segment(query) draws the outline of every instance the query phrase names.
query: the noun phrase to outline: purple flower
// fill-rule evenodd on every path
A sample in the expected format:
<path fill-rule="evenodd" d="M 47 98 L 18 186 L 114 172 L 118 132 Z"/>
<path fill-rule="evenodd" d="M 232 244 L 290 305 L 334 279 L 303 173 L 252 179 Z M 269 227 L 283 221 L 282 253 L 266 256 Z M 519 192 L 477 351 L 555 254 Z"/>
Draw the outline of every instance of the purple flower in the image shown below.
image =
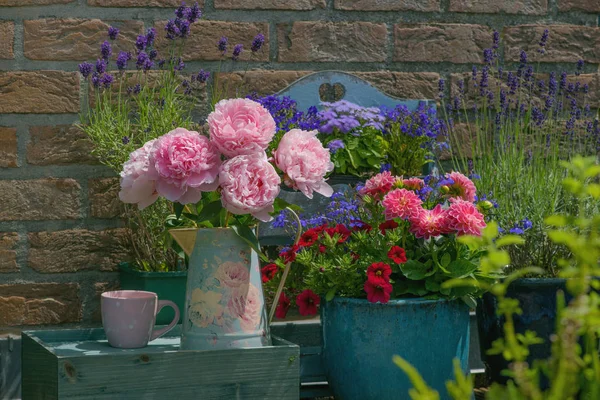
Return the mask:
<path fill-rule="evenodd" d="M 380 173 L 388 171 L 391 171 L 391 164 L 389 163 L 382 163 L 380 167 Z"/>
<path fill-rule="evenodd" d="M 101 74 L 105 72 L 106 71 L 107 63 L 106 61 L 102 59 L 98 59 L 96 62 L 96 72 L 99 74 Z"/>
<path fill-rule="evenodd" d="M 185 2 L 182 2 L 180 6 L 175 10 L 175 14 L 177 18 L 185 18 L 187 13 L 187 8 Z"/>
<path fill-rule="evenodd" d="M 202 12 L 199 7 L 198 3 L 197 2 L 190 8 L 189 9 L 187 15 L 187 19 L 190 23 L 194 23 L 197 20 L 202 17 Z"/>
<path fill-rule="evenodd" d="M 175 22 L 177 25 L 179 29 L 180 33 L 180 37 L 184 38 L 185 37 L 190 33 L 190 23 L 187 19 L 183 20 L 180 20 L 176 19 Z"/>
<path fill-rule="evenodd" d="M 525 63 L 526 65 L 528 61 L 527 58 L 527 53 L 523 50 L 521 50 L 520 55 L 520 63 L 524 65 Z"/>
<path fill-rule="evenodd" d="M 443 79 L 439 79 L 438 84 L 438 86 L 439 98 L 442 99 L 444 98 L 445 84 L 445 80 Z"/>
<path fill-rule="evenodd" d="M 254 52 L 255 52 L 259 51 L 262 47 L 265 41 L 265 37 L 262 33 L 258 33 L 253 40 L 251 47 L 251 51 Z"/>
<path fill-rule="evenodd" d="M 147 45 L 147 39 L 145 35 L 139 35 L 137 38 L 135 45 L 138 50 L 141 51 L 145 50 Z"/>
<path fill-rule="evenodd" d="M 509 233 L 519 235 L 525 234 L 524 233 L 523 229 L 522 229 L 517 226 L 515 226 L 509 230 Z"/>
<path fill-rule="evenodd" d="M 100 85 L 100 77 L 99 73 L 95 72 L 92 75 L 91 82 L 92 80 L 92 85 L 96 88 L 98 88 Z"/>
<path fill-rule="evenodd" d="M 100 83 L 106 88 L 110 88 L 110 87 L 114 80 L 114 77 L 110 74 L 106 73 L 108 74 L 103 74 L 101 78 L 100 79 Z"/>
<path fill-rule="evenodd" d="M 123 136 L 122 139 L 122 143 L 125 145 L 129 143 L 130 142 L 130 138 L 127 136 Z"/>
<path fill-rule="evenodd" d="M 101 55 L 104 60 L 109 60 L 112 54 L 112 48 L 110 42 L 106 41 L 104 41 L 101 45 Z"/>
<path fill-rule="evenodd" d="M 232 53 L 232 60 L 237 61 L 239 58 L 240 54 L 241 54 L 243 49 L 243 45 L 241 44 L 236 44 Z"/>
<path fill-rule="evenodd" d="M 87 77 L 92 73 L 93 65 L 93 64 L 86 62 L 82 62 L 84 63 L 79 64 L 79 71 L 81 75 L 85 78 L 89 78 Z"/>
<path fill-rule="evenodd" d="M 176 71 L 180 71 L 184 69 L 185 67 L 185 65 L 182 59 L 179 57 L 174 64 L 173 69 Z"/>
<path fill-rule="evenodd" d="M 493 44 L 492 48 L 495 50 L 497 50 L 499 47 L 500 36 L 499 32 L 494 30 L 493 35 Z"/>
<path fill-rule="evenodd" d="M 137 69 L 142 69 L 147 70 L 146 68 L 148 64 L 148 62 L 152 63 L 152 62 L 149 58 L 148 54 L 143 51 L 139 51 L 138 56 L 136 61 L 136 65 Z"/>
<path fill-rule="evenodd" d="M 223 55 L 226 54 L 227 50 L 228 38 L 224 36 L 220 38 L 217 45 L 218 46 L 218 50 L 222 52 Z"/>
<path fill-rule="evenodd" d="M 202 68 L 198 73 L 197 75 L 192 75 L 192 81 L 196 81 L 200 83 L 205 83 L 208 79 L 210 75 L 210 72 L 208 71 L 204 71 Z"/>
<path fill-rule="evenodd" d="M 549 30 L 547 29 L 545 29 L 543 33 L 539 43 L 540 49 L 538 49 L 538 52 L 541 54 L 545 54 L 546 50 L 545 49 L 549 35 Z"/>
<path fill-rule="evenodd" d="M 148 29 L 146 35 L 146 46 L 152 46 L 154 43 L 156 36 L 156 32 L 155 28 L 152 27 Z"/>
<path fill-rule="evenodd" d="M 334 140 L 333 140 L 326 145 L 329 149 L 331 153 L 331 154 L 335 154 L 338 150 L 345 148 L 344 142 L 342 140 L 338 139 Z"/>
<path fill-rule="evenodd" d="M 483 53 L 484 59 L 484 63 L 487 64 L 491 64 L 493 60 L 493 53 L 492 49 L 487 48 L 489 49 L 484 49 Z"/>
<path fill-rule="evenodd" d="M 149 53 L 148 52 L 150 60 L 155 60 L 158 55 L 158 53 L 156 49 L 151 49 Z"/>
<path fill-rule="evenodd" d="M 579 76 L 583 70 L 584 66 L 584 60 L 580 59 L 577 62 L 576 76 Z"/>
<path fill-rule="evenodd" d="M 121 51 L 119 53 L 117 57 L 116 64 L 117 68 L 121 71 L 125 70 L 127 67 L 127 62 L 131 59 L 131 55 L 129 52 Z"/>
<path fill-rule="evenodd" d="M 559 88 L 561 91 L 565 89 L 567 85 L 567 75 L 566 71 L 562 71 L 564 72 L 561 72 L 561 78 L 559 84 Z"/>
<path fill-rule="evenodd" d="M 166 24 L 165 26 L 166 36 L 167 39 L 172 40 L 177 39 L 175 38 L 180 37 L 181 33 L 179 28 L 175 22 L 174 20 L 169 20 Z"/>
<path fill-rule="evenodd" d="M 119 33 L 120 32 L 118 28 L 111 26 L 108 29 L 108 35 L 111 40 L 116 40 L 117 37 Z"/>
<path fill-rule="evenodd" d="M 472 79 L 474 83 L 475 84 L 476 84 L 477 76 L 477 67 L 473 65 L 472 68 Z"/>

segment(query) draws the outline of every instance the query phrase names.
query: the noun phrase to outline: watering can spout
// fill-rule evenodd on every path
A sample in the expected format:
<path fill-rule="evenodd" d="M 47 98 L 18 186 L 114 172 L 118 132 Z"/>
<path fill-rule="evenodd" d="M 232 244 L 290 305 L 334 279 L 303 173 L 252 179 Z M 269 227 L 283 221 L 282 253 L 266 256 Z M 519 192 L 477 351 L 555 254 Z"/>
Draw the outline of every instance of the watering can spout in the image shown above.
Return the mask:
<path fill-rule="evenodd" d="M 168 231 L 174 239 L 181 247 L 188 256 L 190 256 L 194 249 L 198 230 L 193 228 L 189 229 L 173 229 Z"/>

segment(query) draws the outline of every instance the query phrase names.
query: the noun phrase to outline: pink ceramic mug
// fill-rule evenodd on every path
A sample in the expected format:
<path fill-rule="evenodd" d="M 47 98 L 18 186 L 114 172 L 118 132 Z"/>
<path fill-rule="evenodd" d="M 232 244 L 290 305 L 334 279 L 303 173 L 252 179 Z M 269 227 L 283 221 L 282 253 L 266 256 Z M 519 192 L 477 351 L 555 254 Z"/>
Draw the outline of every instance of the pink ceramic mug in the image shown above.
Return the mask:
<path fill-rule="evenodd" d="M 101 308 L 103 325 L 109 344 L 114 347 L 121 348 L 136 348 L 145 347 L 151 341 L 165 334 L 175 326 L 179 320 L 180 314 L 178 307 L 171 301 L 165 300 L 158 300 L 156 293 L 144 291 L 126 290 L 103 292 L 101 298 Z M 173 308 L 176 316 L 168 326 L 154 331 L 156 315 L 165 305 Z"/>

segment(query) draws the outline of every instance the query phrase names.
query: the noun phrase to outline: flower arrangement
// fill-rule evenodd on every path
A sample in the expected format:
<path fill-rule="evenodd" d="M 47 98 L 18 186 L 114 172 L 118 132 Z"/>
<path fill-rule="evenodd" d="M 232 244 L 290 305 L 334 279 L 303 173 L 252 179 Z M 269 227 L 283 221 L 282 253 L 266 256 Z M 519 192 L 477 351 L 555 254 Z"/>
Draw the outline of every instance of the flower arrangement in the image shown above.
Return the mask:
<path fill-rule="evenodd" d="M 271 221 L 273 213 L 289 205 L 281 200 L 277 200 L 282 181 L 290 187 L 301 191 L 310 199 L 315 191 L 329 197 L 334 191 L 325 181 L 325 175 L 333 169 L 329 152 L 316 137 L 316 132 L 294 129 L 284 134 L 273 157 L 269 158 L 266 151 L 275 134 L 275 121 L 264 107 L 250 99 L 227 99 L 219 102 L 207 119 L 209 133 L 208 137 L 183 128 L 177 128 L 155 139 L 149 141 L 131 154 L 121 173 L 121 190 L 119 194 L 122 201 L 136 204 L 142 209 L 153 203 L 161 196 L 174 203 L 176 224 L 182 214 L 196 226 L 209 227 L 237 227 L 237 233 L 256 247 L 257 241 L 249 227 L 259 221 Z"/>
<path fill-rule="evenodd" d="M 293 127 L 316 129 L 319 131 L 319 139 L 330 149 L 335 173 L 367 177 L 371 176 L 382 170 L 389 170 L 396 175 L 420 175 L 425 165 L 431 162 L 434 155 L 447 147 L 444 139 L 448 135 L 444 119 L 438 118 L 435 109 L 422 102 L 415 111 L 410 111 L 405 105 L 399 105 L 393 109 L 373 107 L 362 107 L 350 102 L 343 100 L 332 103 L 321 103 L 323 111 L 318 111 L 315 106 L 304 112 L 298 110 L 295 102 L 288 97 L 267 96 L 261 97 L 252 94 L 251 98 L 264 105 L 277 121 L 279 131 L 284 132 Z"/>
<path fill-rule="evenodd" d="M 290 305 L 289 295 L 296 295 L 296 302 L 302 315 L 314 314 L 322 296 L 329 300 L 335 296 L 352 297 L 366 297 L 368 301 L 386 303 L 391 299 L 400 297 L 461 298 L 473 305 L 473 299 L 479 292 L 475 286 L 467 288 L 444 288 L 443 282 L 460 277 L 475 281 L 492 279 L 480 271 L 478 263 L 479 252 L 470 250 L 456 239 L 463 235 L 480 235 L 486 224 L 483 211 L 488 208 L 486 202 L 476 203 L 476 188 L 471 180 L 458 172 L 449 173 L 437 180 L 430 176 L 425 179 L 413 178 L 404 179 L 386 171 L 368 179 L 362 187 L 333 195 L 333 204 L 341 204 L 342 212 L 331 215 L 322 215 L 320 219 L 302 223 L 310 227 L 302 235 L 296 245 L 282 250 L 277 261 L 262 267 L 263 281 L 268 290 L 278 286 L 287 262 L 294 262 L 286 290 L 279 296 L 276 316 L 283 319 Z M 341 209 L 335 206 L 330 211 Z"/>
<path fill-rule="evenodd" d="M 440 99 L 448 126 L 454 168 L 474 177 L 479 177 L 478 190 L 499 205 L 493 218 L 498 222 L 501 233 L 522 235 L 526 243 L 509 249 L 512 262 L 509 270 L 532 266 L 543 267 L 546 276 L 558 276 L 558 260 L 568 256 L 568 250 L 549 240 L 544 219 L 557 212 L 571 212 L 576 205 L 567 195 L 561 183 L 565 175 L 560 160 L 568 160 L 575 154 L 596 155 L 600 144 L 600 125 L 596 111 L 591 109 L 588 100 L 589 86 L 578 78 L 585 66 L 582 60 L 577 62 L 574 76 L 570 76 L 564 71 L 536 74 L 524 50 L 516 71 L 505 71 L 499 57 L 500 35 L 494 31 L 492 47 L 484 51 L 485 65 L 479 70 L 475 67 L 453 86 L 451 99 L 446 94 L 446 83 L 440 80 Z M 540 40 L 539 55 L 543 58 L 547 41 L 552 39 L 546 30 Z M 597 210 L 598 204 L 588 200 L 584 207 Z"/>
<path fill-rule="evenodd" d="M 189 74 L 184 73 L 186 65 L 181 56 L 186 40 L 193 33 L 191 28 L 203 15 L 197 3 L 190 6 L 183 4 L 175 9 L 174 17 L 165 23 L 164 30 L 149 29 L 137 37 L 134 48 L 129 51 L 113 52 L 113 44 L 121 38 L 118 27 L 109 27 L 106 40 L 100 46 L 98 59 L 94 63 L 84 62 L 79 65 L 79 71 L 86 84 L 90 86 L 91 106 L 81 117 L 81 128 L 94 144 L 93 153 L 101 162 L 117 173 L 125 172 L 123 200 L 129 203 L 138 203 L 141 208 L 125 207 L 123 217 L 129 228 L 128 247 L 133 249 L 136 268 L 160 271 L 179 269 L 183 266 L 181 254 L 177 246 L 165 232 L 165 219 L 175 211 L 165 199 L 178 197 L 183 189 L 180 183 L 161 183 L 161 192 L 165 194 L 165 198 L 159 198 L 148 181 L 141 186 L 146 173 L 146 159 L 156 139 L 177 127 L 189 130 L 197 129 L 191 115 L 204 105 L 197 102 L 210 79 L 210 72 L 202 70 Z M 222 55 L 222 62 L 227 57 L 236 62 L 244 50 L 241 44 L 235 45 L 228 54 L 228 38 L 222 37 L 216 45 Z M 265 39 L 260 33 L 254 38 L 250 51 L 252 55 L 261 50 Z M 169 45 L 163 50 L 156 48 L 157 35 L 164 35 Z M 209 175 L 201 177 L 196 176 L 183 184 L 197 187 L 202 186 L 192 179 L 210 180 L 211 170 Z M 188 135 L 186 140 L 197 148 L 207 152 L 205 145 Z M 165 150 L 175 138 L 170 136 L 159 141 Z M 212 104 L 218 103 L 217 92 L 213 92 Z M 212 167 L 218 169 L 219 162 L 211 160 Z M 166 166 L 162 165 L 160 171 L 166 174 Z M 209 113 L 207 107 L 200 112 Z M 184 143 L 183 136 L 176 139 Z"/>

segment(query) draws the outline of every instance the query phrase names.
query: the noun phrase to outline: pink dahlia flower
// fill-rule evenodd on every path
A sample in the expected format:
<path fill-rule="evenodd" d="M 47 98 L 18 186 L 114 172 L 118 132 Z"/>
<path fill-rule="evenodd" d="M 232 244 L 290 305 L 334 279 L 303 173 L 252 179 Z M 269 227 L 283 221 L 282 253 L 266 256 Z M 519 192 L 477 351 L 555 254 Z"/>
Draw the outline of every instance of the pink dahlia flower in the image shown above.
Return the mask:
<path fill-rule="evenodd" d="M 410 231 L 418 238 L 422 238 L 427 239 L 441 235 L 452 231 L 448 228 L 447 214 L 447 210 L 443 208 L 439 203 L 435 208 L 431 210 L 423 209 L 418 213 L 414 215 L 410 218 Z"/>
<path fill-rule="evenodd" d="M 403 179 L 402 183 L 403 183 L 404 188 L 408 189 L 409 190 L 418 190 L 422 189 L 425 185 L 425 183 L 422 179 L 414 177 L 413 178 Z"/>
<path fill-rule="evenodd" d="M 368 195 L 372 197 L 377 200 L 381 198 L 392 189 L 398 178 L 394 176 L 388 171 L 385 171 L 374 176 L 366 181 L 364 186 L 359 190 L 359 194 L 363 195 Z"/>
<path fill-rule="evenodd" d="M 149 154 L 156 139 L 147 142 L 144 146 L 136 150 L 131 153 L 128 161 L 124 163 L 123 170 L 120 174 L 121 178 L 120 182 L 121 188 L 119 195 L 120 200 L 126 203 L 138 204 L 139 209 L 143 209 L 156 201 L 158 197 L 155 187 L 155 181 L 151 179 L 148 173 L 149 162 L 148 160 Z"/>
<path fill-rule="evenodd" d="M 480 236 L 482 231 L 486 225 L 483 214 L 482 215 L 474 204 L 463 200 L 456 200 L 451 203 L 450 207 L 447 211 L 447 228 L 456 232 L 458 236 L 465 235 L 471 235 Z"/>
<path fill-rule="evenodd" d="M 280 191 L 281 180 L 274 167 L 267 160 L 265 152 L 261 154 L 241 155 L 227 161 L 222 165 L 219 177 L 219 182 L 221 189 L 221 200 L 224 207 L 233 214 L 251 214 L 262 221 L 267 222 L 273 218 L 268 214 L 274 211 L 273 204 Z"/>
<path fill-rule="evenodd" d="M 451 179 L 454 183 L 451 185 L 449 185 L 449 195 L 454 197 L 458 197 L 466 201 L 471 202 L 475 202 L 476 192 L 476 188 L 473 182 L 469 178 L 462 174 L 458 172 L 452 172 L 446 175 L 446 179 Z"/>
<path fill-rule="evenodd" d="M 158 138 L 155 142 L 149 157 L 149 172 L 156 181 L 156 191 L 170 201 L 176 201 L 182 204 L 194 203 L 200 200 L 201 191 L 214 191 L 218 185 L 217 178 L 221 163 L 220 154 L 207 138 L 194 131 L 189 131 L 183 128 L 178 128 Z"/>
<path fill-rule="evenodd" d="M 236 99 L 222 100 L 216 104 L 215 109 L 207 118 L 209 127 L 210 139 L 220 152 L 230 158 L 234 156 L 261 153 L 266 150 L 276 131 L 276 124 L 270 113 L 260 104 L 250 99 Z"/>
<path fill-rule="evenodd" d="M 329 197 L 333 194 L 333 190 L 330 185 L 325 182 L 324 176 L 333 170 L 334 166 L 330 159 L 330 154 L 328 149 L 324 148 L 320 141 L 316 136 L 318 131 L 305 131 L 298 129 L 292 129 L 283 136 L 280 142 L 277 150 L 273 152 L 275 163 L 286 175 L 284 182 L 289 186 L 300 191 L 309 198 L 313 198 L 313 192 L 321 193 L 324 196 Z"/>
<path fill-rule="evenodd" d="M 387 194 L 382 201 L 382 205 L 384 206 L 386 219 L 391 219 L 395 218 L 408 219 L 412 216 L 418 214 L 420 211 L 422 202 L 418 196 L 413 192 L 405 189 L 395 189 Z"/>

